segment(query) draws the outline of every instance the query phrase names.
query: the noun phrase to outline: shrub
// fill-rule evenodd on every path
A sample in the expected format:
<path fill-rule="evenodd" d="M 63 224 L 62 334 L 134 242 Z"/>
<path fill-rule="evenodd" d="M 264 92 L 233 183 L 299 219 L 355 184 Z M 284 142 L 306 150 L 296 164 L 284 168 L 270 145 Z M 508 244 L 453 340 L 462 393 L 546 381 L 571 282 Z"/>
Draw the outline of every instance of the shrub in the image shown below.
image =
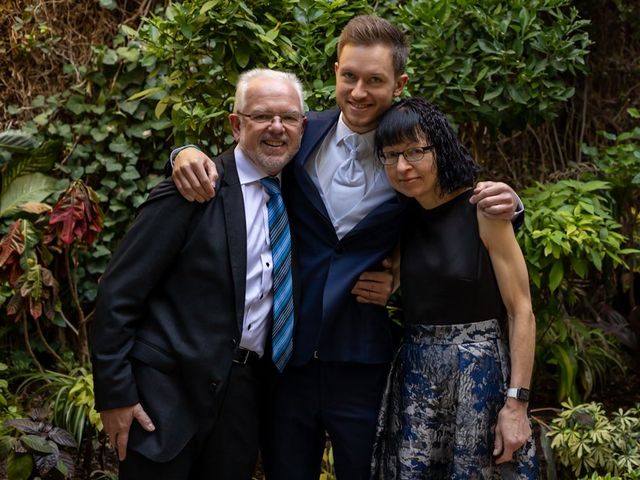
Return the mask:
<path fill-rule="evenodd" d="M 424 2 L 420 0 L 412 0 L 398 5 L 396 21 L 412 36 L 411 71 L 410 91 L 424 95 L 436 102 L 459 123 L 472 124 L 495 131 L 499 129 L 506 132 L 523 129 L 529 124 L 535 124 L 555 117 L 560 106 L 574 94 L 574 88 L 567 82 L 568 76 L 586 72 L 585 60 L 590 42 L 586 29 L 589 22 L 580 19 L 570 0 L 500 1 L 470 2 L 466 0 Z"/>
<path fill-rule="evenodd" d="M 597 384 L 603 384 L 613 366 L 623 372 L 624 362 L 616 340 L 603 332 L 594 318 L 591 294 L 586 288 L 586 278 L 601 279 L 594 287 L 612 285 L 614 267 L 628 268 L 621 255 L 635 251 L 623 248 L 626 239 L 620 232 L 621 226 L 613 218 L 609 183 L 597 180 L 587 181 L 563 180 L 555 183 L 537 184 L 521 193 L 526 209 L 525 221 L 518 234 L 528 266 L 538 326 L 537 366 L 552 365 L 557 369 L 557 396 L 560 401 L 570 398 L 576 401 L 588 396 Z"/>
<path fill-rule="evenodd" d="M 620 409 L 608 418 L 602 405 L 597 403 L 574 405 L 570 401 L 563 404 L 563 409 L 551 423 L 548 435 L 552 440 L 551 445 L 558 460 L 564 467 L 569 467 L 575 476 L 590 475 L 594 478 L 601 474 L 613 474 L 625 479 L 637 478 L 640 470 L 640 404 L 625 411 Z"/>

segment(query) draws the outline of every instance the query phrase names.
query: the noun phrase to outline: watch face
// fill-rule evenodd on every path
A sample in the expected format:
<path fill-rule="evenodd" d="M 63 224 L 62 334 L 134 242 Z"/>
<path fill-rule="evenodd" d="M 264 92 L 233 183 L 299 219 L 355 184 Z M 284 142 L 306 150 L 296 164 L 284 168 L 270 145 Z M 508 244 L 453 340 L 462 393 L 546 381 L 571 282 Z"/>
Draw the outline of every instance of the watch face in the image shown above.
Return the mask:
<path fill-rule="evenodd" d="M 523 401 L 528 401 L 529 399 L 529 390 L 524 388 L 519 388 L 517 394 L 517 399 Z"/>

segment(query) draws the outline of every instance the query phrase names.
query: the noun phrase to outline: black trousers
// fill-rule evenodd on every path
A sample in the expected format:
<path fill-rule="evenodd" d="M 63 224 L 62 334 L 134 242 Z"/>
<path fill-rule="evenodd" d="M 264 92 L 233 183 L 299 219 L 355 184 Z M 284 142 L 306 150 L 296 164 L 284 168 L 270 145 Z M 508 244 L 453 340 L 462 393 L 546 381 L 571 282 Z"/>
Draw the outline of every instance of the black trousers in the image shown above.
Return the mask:
<path fill-rule="evenodd" d="M 162 463 L 154 462 L 135 452 L 128 450 L 126 460 L 120 463 L 119 474 L 121 480 L 250 480 L 255 467 L 258 453 L 260 419 L 263 406 L 263 392 L 268 388 L 274 367 L 268 359 L 251 364 L 243 365 L 234 364 L 225 386 L 217 399 L 216 407 L 212 409 L 210 418 L 201 418 L 200 426 L 196 433 L 181 452 L 171 461 Z"/>
<path fill-rule="evenodd" d="M 304 366 L 287 368 L 276 380 L 270 412 L 265 418 L 264 437 L 262 443 L 262 456 L 267 480 L 315 480 L 319 478 L 323 451 L 328 433 L 332 443 L 335 469 L 338 480 L 368 480 L 370 476 L 371 457 L 378 411 L 389 368 L 388 364 L 361 364 L 338 362 L 323 362 L 315 360 Z"/>

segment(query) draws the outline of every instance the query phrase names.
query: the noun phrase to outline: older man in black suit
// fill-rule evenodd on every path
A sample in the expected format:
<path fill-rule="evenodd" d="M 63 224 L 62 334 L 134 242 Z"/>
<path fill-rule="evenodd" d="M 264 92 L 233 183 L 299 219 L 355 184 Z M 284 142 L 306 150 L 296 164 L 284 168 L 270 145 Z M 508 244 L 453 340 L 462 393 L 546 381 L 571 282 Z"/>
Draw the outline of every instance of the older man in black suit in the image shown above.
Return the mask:
<path fill-rule="evenodd" d="M 204 204 L 185 201 L 169 179 L 160 184 L 145 203 L 108 266 L 100 284 L 92 343 L 96 405 L 101 414 L 108 436 L 119 452 L 121 479 L 250 479 L 258 451 L 258 413 L 263 380 L 285 365 L 291 353 L 293 317 L 289 230 L 277 185 L 278 174 L 298 150 L 305 122 L 302 89 L 295 75 L 262 69 L 245 72 L 238 81 L 235 110 L 229 117 L 237 146 L 217 158 L 219 196 Z"/>

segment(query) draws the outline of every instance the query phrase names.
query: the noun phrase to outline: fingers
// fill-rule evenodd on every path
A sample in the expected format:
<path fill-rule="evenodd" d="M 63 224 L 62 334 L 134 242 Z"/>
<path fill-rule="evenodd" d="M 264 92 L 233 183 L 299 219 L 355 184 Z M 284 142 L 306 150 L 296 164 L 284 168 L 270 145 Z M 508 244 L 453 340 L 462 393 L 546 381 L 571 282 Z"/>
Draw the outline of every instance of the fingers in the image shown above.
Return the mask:
<path fill-rule="evenodd" d="M 351 292 L 352 294 L 356 295 L 356 300 L 360 303 L 369 303 L 384 306 L 386 305 L 393 290 L 393 275 L 387 271 L 381 272 L 366 272 L 362 273 Z"/>
<path fill-rule="evenodd" d="M 126 458 L 126 453 L 130 428 L 132 422 L 134 418 L 139 422 L 144 429 L 150 432 L 155 430 L 153 423 L 141 405 L 139 403 L 134 405 L 107 410 L 100 412 L 101 417 L 104 425 L 104 429 L 110 442 L 117 450 L 119 460 L 122 461 Z"/>
<path fill-rule="evenodd" d="M 515 193 L 509 186 L 501 182 L 479 182 L 474 190 L 474 194 L 470 199 L 470 203 L 476 204 L 478 208 L 485 216 L 495 219 L 511 220 L 516 210 L 517 204 Z"/>
<path fill-rule="evenodd" d="M 498 464 L 512 461 L 514 452 L 524 445 L 531 435 L 531 429 L 526 412 L 526 406 L 518 404 L 515 408 L 510 405 L 505 405 L 498 414 L 498 421 L 495 431 L 495 438 L 493 454 L 496 458 L 494 463 Z"/>
<path fill-rule="evenodd" d="M 139 403 L 134 408 L 133 412 L 133 416 L 140 424 L 145 430 L 151 432 L 155 430 L 155 427 L 150 418 Z"/>
<path fill-rule="evenodd" d="M 206 185 L 210 186 L 210 190 L 211 196 L 215 196 L 215 190 L 214 186 L 218 180 L 218 176 L 217 169 L 213 161 L 209 159 L 209 161 L 205 163 L 205 169 L 207 174 L 208 180 L 206 183 Z"/>
<path fill-rule="evenodd" d="M 126 454 L 128 442 L 128 430 L 126 431 L 119 432 L 116 436 L 115 446 L 118 454 L 119 461 L 123 462 L 126 458 Z"/>
<path fill-rule="evenodd" d="M 497 428 L 496 427 L 495 436 L 493 454 L 493 455 L 497 457 L 498 456 L 503 452 L 503 442 L 502 435 L 501 431 Z"/>
<path fill-rule="evenodd" d="M 392 258 L 388 257 L 382 261 L 382 267 L 389 270 L 392 269 L 393 265 Z"/>
<path fill-rule="evenodd" d="M 209 200 L 214 196 L 215 192 L 213 186 L 218 177 L 215 165 L 209 157 L 195 148 L 186 148 L 176 156 L 173 169 L 172 178 L 179 191 L 187 200 L 192 201 L 204 202 Z"/>
<path fill-rule="evenodd" d="M 213 185 L 210 181 L 208 172 L 211 168 L 215 169 L 215 166 L 211 160 L 207 158 L 203 163 L 197 163 L 193 165 L 193 172 L 196 178 L 197 184 L 193 186 L 199 196 L 208 200 L 213 197 L 214 192 Z"/>

